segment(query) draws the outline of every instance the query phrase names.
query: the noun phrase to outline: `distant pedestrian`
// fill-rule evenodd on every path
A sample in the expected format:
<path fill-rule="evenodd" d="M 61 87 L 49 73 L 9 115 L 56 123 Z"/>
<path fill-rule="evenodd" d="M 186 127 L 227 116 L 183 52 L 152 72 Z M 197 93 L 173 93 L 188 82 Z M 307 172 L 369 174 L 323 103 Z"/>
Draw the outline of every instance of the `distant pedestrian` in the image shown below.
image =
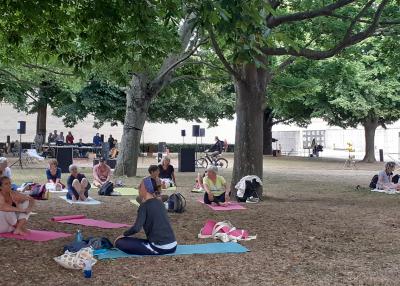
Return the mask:
<path fill-rule="evenodd" d="M 74 138 L 71 132 L 72 131 L 69 131 L 67 136 L 66 137 L 66 143 L 72 145 L 74 142 Z"/>
<path fill-rule="evenodd" d="M 96 134 L 93 138 L 93 145 L 97 147 L 100 147 L 102 144 L 102 140 L 99 134 L 100 133 L 96 133 Z"/>

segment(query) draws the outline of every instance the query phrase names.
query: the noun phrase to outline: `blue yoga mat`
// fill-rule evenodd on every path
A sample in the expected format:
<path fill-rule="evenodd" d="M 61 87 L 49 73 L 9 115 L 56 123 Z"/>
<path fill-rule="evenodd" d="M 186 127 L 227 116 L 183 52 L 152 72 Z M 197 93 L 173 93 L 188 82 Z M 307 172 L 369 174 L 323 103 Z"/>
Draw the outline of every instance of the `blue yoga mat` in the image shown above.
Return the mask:
<path fill-rule="evenodd" d="M 205 244 L 185 245 L 178 245 L 175 253 L 171 254 L 167 254 L 166 256 L 184 255 L 199 254 L 212 254 L 235 253 L 244 253 L 250 251 L 247 248 L 237 243 L 231 242 L 226 243 L 209 243 Z M 99 260 L 108 259 L 126 258 L 135 257 L 143 257 L 139 255 L 130 255 L 123 252 L 119 250 L 113 249 L 105 252 L 103 251 L 94 253 Z"/>

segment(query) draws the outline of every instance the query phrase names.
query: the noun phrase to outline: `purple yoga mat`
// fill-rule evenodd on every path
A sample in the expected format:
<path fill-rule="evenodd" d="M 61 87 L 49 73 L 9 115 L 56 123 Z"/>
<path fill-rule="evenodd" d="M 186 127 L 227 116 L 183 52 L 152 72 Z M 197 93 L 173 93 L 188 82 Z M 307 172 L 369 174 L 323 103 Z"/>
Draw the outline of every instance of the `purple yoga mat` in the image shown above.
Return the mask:
<path fill-rule="evenodd" d="M 74 215 L 70 216 L 58 217 L 53 217 L 52 220 L 60 223 L 64 223 L 80 225 L 97 227 L 107 229 L 121 228 L 125 227 L 129 227 L 130 225 L 118 223 L 114 223 L 102 220 L 98 220 L 90 219 L 87 218 L 83 215 Z"/>
<path fill-rule="evenodd" d="M 216 211 L 221 211 L 238 210 L 242 210 L 246 209 L 245 207 L 240 204 L 236 202 L 229 202 L 229 205 L 227 206 L 220 206 L 208 204 L 206 204 L 207 206 Z M 203 200 L 202 199 L 198 199 L 198 203 L 199 202 L 203 204 L 204 204 Z"/>
<path fill-rule="evenodd" d="M 40 242 L 52 240 L 71 236 L 71 234 L 59 232 L 47 231 L 34 230 L 30 230 L 30 233 L 26 235 L 22 236 L 23 235 L 16 235 L 12 233 L 1 233 L 0 236 L 2 238 L 6 238 L 22 240 L 35 241 Z"/>

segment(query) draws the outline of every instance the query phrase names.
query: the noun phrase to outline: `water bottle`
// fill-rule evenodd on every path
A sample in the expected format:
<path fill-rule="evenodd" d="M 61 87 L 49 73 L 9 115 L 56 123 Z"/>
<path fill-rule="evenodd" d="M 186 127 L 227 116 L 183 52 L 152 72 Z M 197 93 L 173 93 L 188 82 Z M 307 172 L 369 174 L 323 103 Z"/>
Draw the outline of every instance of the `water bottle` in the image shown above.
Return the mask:
<path fill-rule="evenodd" d="M 78 229 L 76 233 L 75 240 L 77 242 L 82 242 L 83 239 L 81 230 Z"/>
<path fill-rule="evenodd" d="M 83 271 L 85 279 L 86 278 L 91 278 L 92 276 L 92 263 L 90 259 L 84 261 L 84 266 Z"/>

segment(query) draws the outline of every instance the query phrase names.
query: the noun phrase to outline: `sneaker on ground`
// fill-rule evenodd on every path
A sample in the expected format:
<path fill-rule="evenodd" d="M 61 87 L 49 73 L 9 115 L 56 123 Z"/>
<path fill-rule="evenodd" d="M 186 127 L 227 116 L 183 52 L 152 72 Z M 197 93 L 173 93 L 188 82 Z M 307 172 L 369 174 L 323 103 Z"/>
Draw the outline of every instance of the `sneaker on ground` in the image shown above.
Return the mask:
<path fill-rule="evenodd" d="M 247 198 L 246 203 L 258 203 L 260 201 L 259 198 L 252 197 L 248 197 L 250 198 Z"/>

